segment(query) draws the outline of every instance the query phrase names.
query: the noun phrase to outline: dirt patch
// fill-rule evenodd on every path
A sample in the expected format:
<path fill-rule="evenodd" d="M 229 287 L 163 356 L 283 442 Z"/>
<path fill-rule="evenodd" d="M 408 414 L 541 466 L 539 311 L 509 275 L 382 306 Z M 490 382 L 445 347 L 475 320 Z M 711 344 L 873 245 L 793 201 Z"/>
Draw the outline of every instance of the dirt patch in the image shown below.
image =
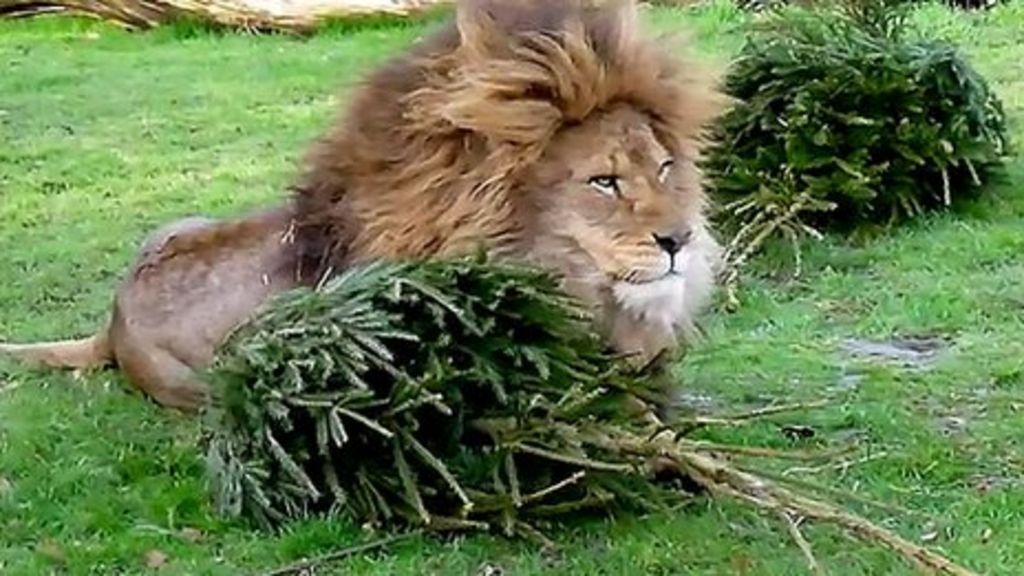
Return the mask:
<path fill-rule="evenodd" d="M 855 338 L 846 339 L 842 343 L 842 348 L 849 356 L 874 361 L 898 364 L 904 367 L 915 369 L 925 369 L 931 366 L 948 346 L 948 340 L 938 337 L 903 337 L 883 340 L 867 340 Z"/>

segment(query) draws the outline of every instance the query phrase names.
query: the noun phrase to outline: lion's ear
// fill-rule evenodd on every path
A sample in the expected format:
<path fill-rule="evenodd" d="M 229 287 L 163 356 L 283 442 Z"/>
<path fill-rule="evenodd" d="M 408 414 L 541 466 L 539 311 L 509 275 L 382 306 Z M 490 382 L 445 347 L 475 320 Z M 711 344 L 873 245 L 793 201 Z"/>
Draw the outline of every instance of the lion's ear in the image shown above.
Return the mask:
<path fill-rule="evenodd" d="M 500 39 L 501 34 L 491 10 L 491 2 L 484 0 L 459 0 L 456 9 L 456 24 L 463 49 L 469 54 L 476 57 L 486 57 Z"/>
<path fill-rule="evenodd" d="M 486 57 L 501 54 L 503 50 L 508 50 L 511 37 L 524 34 L 547 33 L 558 33 L 582 39 L 585 35 L 584 12 L 596 9 L 604 13 L 608 12 L 605 4 L 611 4 L 611 14 L 617 14 L 620 10 L 628 14 L 635 10 L 634 1 L 614 0 L 459 0 L 456 9 L 456 23 L 463 49 L 470 55 Z"/>
<path fill-rule="evenodd" d="M 600 38 L 597 43 L 605 45 L 615 57 L 621 57 L 629 53 L 636 40 L 638 21 L 638 9 L 636 0 L 602 0 L 600 4 L 600 14 L 599 21 L 595 24 L 593 33 Z"/>
<path fill-rule="evenodd" d="M 638 15 L 637 4 L 636 0 L 610 0 L 611 8 L 615 20 L 618 33 L 619 45 L 620 49 L 633 45 L 636 40 Z"/>

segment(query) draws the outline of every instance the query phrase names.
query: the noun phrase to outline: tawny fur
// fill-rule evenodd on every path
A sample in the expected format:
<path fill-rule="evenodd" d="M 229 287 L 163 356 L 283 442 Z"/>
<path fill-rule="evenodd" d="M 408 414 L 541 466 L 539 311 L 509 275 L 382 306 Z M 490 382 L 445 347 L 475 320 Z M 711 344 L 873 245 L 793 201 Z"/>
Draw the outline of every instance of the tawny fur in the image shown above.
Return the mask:
<path fill-rule="evenodd" d="M 82 339 L 20 345 L 16 344 L 0 344 L 0 353 L 17 356 L 28 362 L 52 366 L 57 366 L 71 368 L 87 368 L 113 361 L 113 353 L 106 333 L 102 332 Z"/>
<path fill-rule="evenodd" d="M 88 341 L 7 348 L 9 352 L 54 365 L 119 364 L 134 384 L 164 405 L 194 409 L 205 400 L 206 389 L 194 372 L 208 365 L 221 342 L 272 295 L 358 263 L 376 259 L 437 258 L 462 254 L 483 246 L 499 257 L 537 264 L 561 274 L 567 290 L 590 304 L 611 344 L 643 361 L 676 346 L 708 299 L 719 250 L 704 221 L 705 198 L 695 162 L 702 128 L 718 111 L 722 101 L 700 71 L 671 53 L 662 40 L 644 37 L 637 26 L 635 5 L 624 0 L 463 0 L 452 23 L 371 74 L 335 127 L 311 150 L 291 201 L 262 213 L 227 222 L 187 219 L 158 232 L 150 239 L 117 292 L 110 328 Z M 678 240 L 676 254 L 668 254 L 665 238 Z"/>
<path fill-rule="evenodd" d="M 187 410 L 197 409 L 206 399 L 207 388 L 195 373 L 207 366 L 227 335 L 250 316 L 271 295 L 297 285 L 300 272 L 294 244 L 292 206 L 284 205 L 233 220 L 219 221 L 202 218 L 188 218 L 170 223 L 151 234 L 116 291 L 110 322 L 103 330 L 90 338 L 61 342 L 0 346 L 0 350 L 33 363 L 56 367 L 87 368 L 116 363 L 132 383 L 163 406 Z"/>

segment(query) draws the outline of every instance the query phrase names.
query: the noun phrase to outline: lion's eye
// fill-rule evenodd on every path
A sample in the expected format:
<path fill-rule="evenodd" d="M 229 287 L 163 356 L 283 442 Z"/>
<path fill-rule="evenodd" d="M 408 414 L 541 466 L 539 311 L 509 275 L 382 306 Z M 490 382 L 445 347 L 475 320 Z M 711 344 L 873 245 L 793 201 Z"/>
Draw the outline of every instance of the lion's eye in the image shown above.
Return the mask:
<path fill-rule="evenodd" d="M 658 176 L 659 180 L 663 183 L 665 182 L 671 170 L 675 163 L 673 159 L 666 159 L 659 167 Z"/>
<path fill-rule="evenodd" d="M 621 191 L 618 177 L 609 175 L 603 175 L 590 178 L 588 182 L 590 186 L 602 193 L 610 196 L 617 197 L 621 194 Z"/>

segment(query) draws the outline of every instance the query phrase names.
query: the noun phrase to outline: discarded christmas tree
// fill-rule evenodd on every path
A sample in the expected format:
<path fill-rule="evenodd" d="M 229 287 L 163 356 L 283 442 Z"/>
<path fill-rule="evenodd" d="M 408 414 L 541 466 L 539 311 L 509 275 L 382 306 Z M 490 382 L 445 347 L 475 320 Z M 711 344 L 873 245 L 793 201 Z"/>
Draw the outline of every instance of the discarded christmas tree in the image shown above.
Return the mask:
<path fill-rule="evenodd" d="M 732 287 L 745 263 L 770 240 L 787 240 L 792 244 L 799 273 L 801 239 L 831 233 L 846 235 L 883 231 L 932 211 L 947 209 L 960 200 L 978 197 L 1001 167 L 1010 147 L 1002 101 L 960 48 L 943 40 L 920 38 L 908 24 L 908 4 L 899 0 L 843 0 L 811 8 L 785 7 L 770 10 L 752 31 L 724 81 L 724 90 L 736 103 L 717 121 L 704 165 L 716 207 L 714 218 L 720 230 L 731 238 L 726 247 L 726 285 Z"/>
<path fill-rule="evenodd" d="M 235 338 L 232 352 L 222 358 L 213 374 L 220 401 L 212 415 L 211 462 L 222 510 L 249 515 L 266 524 L 342 506 L 361 521 L 464 524 L 468 521 L 503 524 L 512 531 L 522 518 L 547 502 L 534 495 L 585 469 L 596 472 L 561 495 L 562 505 L 571 500 L 581 505 L 629 495 L 646 486 L 625 473 L 629 463 L 599 464 L 608 454 L 601 444 L 609 431 L 640 433 L 638 424 L 622 416 L 620 387 L 643 393 L 644 378 L 626 378 L 582 323 L 586 317 L 556 289 L 553 279 L 530 270 L 488 267 L 478 262 L 380 264 L 350 271 L 319 289 L 292 294 Z"/>
<path fill-rule="evenodd" d="M 689 496 L 674 485 L 652 481 L 653 462 L 712 494 L 737 497 L 781 516 L 813 564 L 813 558 L 792 518 L 821 519 L 841 525 L 861 537 L 887 545 L 923 567 L 955 574 L 970 574 L 945 559 L 859 517 L 737 468 L 711 454 L 728 449 L 679 436 L 636 407 L 658 403 L 660 391 L 653 374 L 607 353 L 589 326 L 587 313 L 559 290 L 556 279 L 537 270 L 489 263 L 484 258 L 422 263 L 379 263 L 350 270 L 316 288 L 288 292 L 230 339 L 209 374 L 214 401 L 204 418 L 208 470 L 217 507 L 227 516 L 248 518 L 269 527 L 312 515 L 332 514 L 385 527 L 418 527 L 435 530 L 477 529 L 542 539 L 545 524 L 584 510 L 650 511 Z"/>

